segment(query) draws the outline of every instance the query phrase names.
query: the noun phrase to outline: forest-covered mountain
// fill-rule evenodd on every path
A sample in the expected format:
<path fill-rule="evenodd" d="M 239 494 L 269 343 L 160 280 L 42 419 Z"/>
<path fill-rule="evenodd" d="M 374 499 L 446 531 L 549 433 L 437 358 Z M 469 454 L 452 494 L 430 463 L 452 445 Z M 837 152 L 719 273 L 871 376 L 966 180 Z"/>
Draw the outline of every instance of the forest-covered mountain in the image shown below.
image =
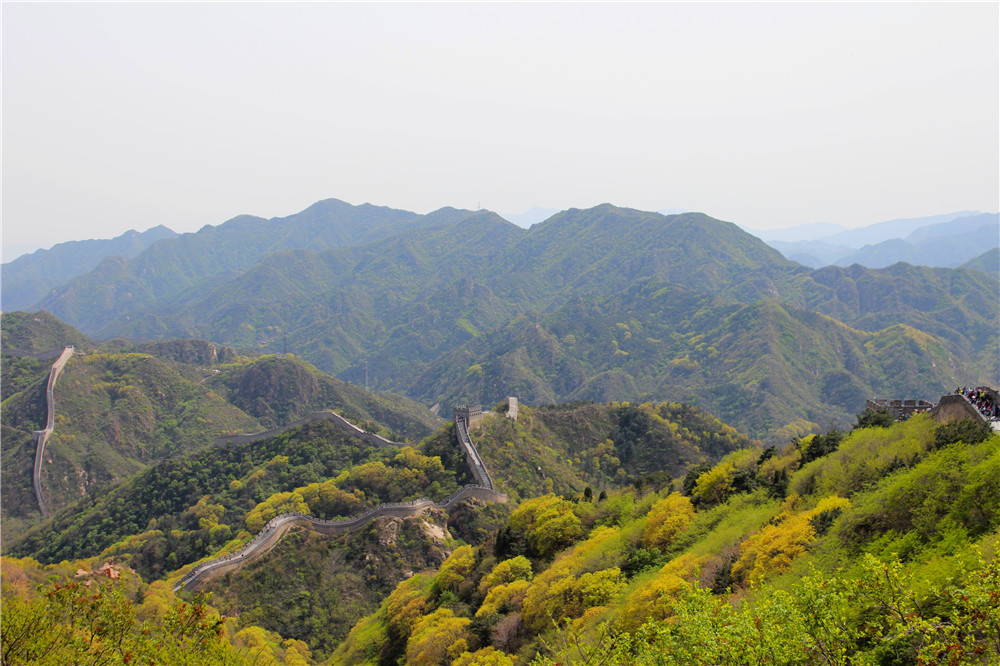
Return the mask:
<path fill-rule="evenodd" d="M 64 368 L 55 387 L 55 429 L 46 446 L 39 480 L 48 508 L 58 511 L 158 462 L 209 448 L 216 437 L 233 433 L 256 432 L 280 426 L 319 410 L 334 409 L 353 421 L 400 440 L 417 440 L 435 430 L 441 421 L 425 408 L 401 396 L 374 394 L 326 375 L 305 361 L 291 356 L 238 357 L 232 349 L 201 340 L 176 340 L 134 344 L 114 339 L 98 345 L 46 313 L 3 313 L 2 317 L 3 377 L 2 427 L 3 431 L 2 501 L 4 539 L 12 538 L 41 519 L 31 484 L 36 449 L 32 432 L 46 426 L 46 384 L 52 360 L 8 355 L 7 343 L 40 351 L 40 346 L 74 344 L 77 351 Z"/>
<path fill-rule="evenodd" d="M 468 479 L 468 466 L 456 443 L 451 423 L 414 448 L 371 446 L 327 422 L 316 420 L 257 441 L 213 447 L 158 462 L 118 484 L 106 486 L 18 538 L 5 541 L 6 553 L 34 558 L 43 563 L 113 557 L 118 566 L 131 566 L 147 583 L 167 578 L 172 584 L 193 563 L 219 552 L 230 552 L 278 513 L 295 510 L 323 518 L 354 515 L 379 504 L 422 497 L 443 498 Z M 255 624 L 307 642 L 315 654 L 329 655 L 357 620 L 376 610 L 382 599 L 410 574 L 439 566 L 460 541 L 473 543 L 488 539 L 510 511 L 471 500 L 447 514 L 436 511 L 415 518 L 378 520 L 345 537 L 300 534 L 287 537 L 266 559 L 210 583 L 218 607 L 228 614 L 239 613 L 242 624 Z M 579 404 L 539 409 L 523 407 L 516 421 L 495 413 L 475 431 L 482 455 L 498 484 L 512 499 L 533 497 L 540 492 L 580 493 L 610 491 L 639 479 L 668 479 L 752 442 L 708 414 L 684 405 Z"/>
<path fill-rule="evenodd" d="M 2 264 L 2 283 L 0 299 L 6 312 L 30 307 L 48 294 L 50 290 L 73 278 L 96 268 L 104 257 L 113 255 L 128 258 L 135 257 L 158 240 L 177 237 L 176 233 L 160 224 L 143 232 L 131 230 L 113 239 L 101 240 L 70 241 L 56 244 L 51 249 L 41 249 Z"/>
<path fill-rule="evenodd" d="M 804 437 L 779 448 L 746 448 L 670 482 L 649 483 L 603 494 L 545 495 L 521 502 L 489 542 L 458 546 L 438 569 L 399 584 L 375 613 L 358 623 L 333 655 L 333 664 L 435 663 L 549 665 L 563 663 L 652 664 L 991 664 L 1000 659 L 1000 538 L 996 494 L 1000 470 L 1000 436 L 961 422 L 939 426 L 922 414 L 905 423 L 880 425 L 863 418 L 853 432 Z"/>
<path fill-rule="evenodd" d="M 997 508 L 1000 436 L 970 421 L 939 424 L 920 414 L 900 424 L 875 411 L 860 415 L 853 431 L 794 437 L 783 446 L 763 448 L 705 413 L 681 404 L 581 404 L 521 409 L 516 421 L 496 412 L 472 431 L 485 461 L 512 497 L 508 505 L 463 504 L 450 512 L 372 521 L 346 536 L 292 532 L 260 560 L 209 582 L 212 607 L 189 592 L 173 593 L 170 583 L 206 554 L 231 552 L 276 513 L 294 510 L 323 517 L 348 515 L 374 503 L 449 491 L 461 478 L 450 424 L 415 448 L 364 448 L 342 431 L 318 421 L 252 444 L 215 448 L 161 463 L 55 517 L 12 546 L 19 559 L 3 558 L 4 616 L 6 658 L 16 664 L 46 648 L 70 662 L 109 649 L 114 664 L 157 650 L 161 655 L 185 646 L 206 663 L 383 664 L 723 663 L 826 664 L 837 653 L 842 662 L 992 664 L 1000 655 L 1000 644 L 992 640 L 1000 621 L 1000 513 Z M 73 600 L 86 591 L 88 614 L 71 613 Z M 188 631 L 177 634 L 182 618 L 192 621 Z"/>
<path fill-rule="evenodd" d="M 487 211 L 442 210 L 423 216 L 329 200 L 295 216 L 269 221 L 245 218 L 158 243 L 134 259 L 109 258 L 99 268 L 67 283 L 40 304 L 96 338 L 206 338 L 252 353 L 291 351 L 341 379 L 403 394 L 432 406 L 469 402 L 491 404 L 512 393 L 535 405 L 582 398 L 601 400 L 692 400 L 761 438 L 798 422 L 813 428 L 846 423 L 872 394 L 932 398 L 959 384 L 997 383 L 1000 375 L 1000 282 L 975 268 L 938 269 L 900 264 L 877 270 L 857 266 L 812 270 L 790 261 L 734 225 L 695 213 L 667 216 L 606 205 L 563 211 L 526 231 Z"/>

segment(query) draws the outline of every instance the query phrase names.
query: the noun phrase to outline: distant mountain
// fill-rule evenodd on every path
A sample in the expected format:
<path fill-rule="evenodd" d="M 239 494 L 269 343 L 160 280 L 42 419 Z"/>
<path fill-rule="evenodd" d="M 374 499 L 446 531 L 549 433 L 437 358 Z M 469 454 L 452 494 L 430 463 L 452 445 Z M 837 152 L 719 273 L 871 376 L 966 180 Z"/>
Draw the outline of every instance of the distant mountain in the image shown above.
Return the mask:
<path fill-rule="evenodd" d="M 85 330 L 96 330 L 103 327 L 102 319 L 117 309 L 127 317 L 143 311 L 152 303 L 171 299 L 188 298 L 209 289 L 220 281 L 238 275 L 272 251 L 302 248 L 324 249 L 369 241 L 387 236 L 411 225 L 419 226 L 425 219 L 413 213 L 369 205 L 354 206 L 338 200 L 330 199 L 315 204 L 295 215 L 268 220 L 250 216 L 239 216 L 219 226 L 207 226 L 196 232 L 157 242 L 134 258 L 106 257 L 93 271 L 77 277 L 55 290 L 37 305 Z"/>
<path fill-rule="evenodd" d="M 1000 244 L 1000 227 L 997 223 L 997 214 L 964 212 L 958 212 L 945 215 L 889 221 L 858 229 L 852 229 L 829 235 L 804 239 L 796 231 L 805 228 L 792 228 L 786 237 L 781 230 L 761 232 L 768 243 L 789 259 L 814 268 L 832 265 L 848 266 L 856 263 L 872 268 L 881 268 L 899 262 L 940 267 L 957 267 L 983 250 L 983 243 Z"/>
<path fill-rule="evenodd" d="M 961 267 L 973 270 L 977 270 L 983 272 L 1000 279 L 1000 248 L 994 248 L 967 262 Z"/>
<path fill-rule="evenodd" d="M 714 411 L 757 437 L 769 436 L 795 420 L 817 425 L 848 421 L 871 393 L 933 397 L 955 384 L 993 383 L 997 373 L 998 284 L 982 272 L 895 265 L 877 270 L 856 266 L 809 270 L 734 225 L 695 212 L 669 216 L 606 205 L 562 211 L 526 231 L 488 211 L 446 209 L 401 221 L 392 235 L 364 244 L 317 251 L 297 249 L 267 253 L 207 276 L 216 249 L 191 244 L 184 260 L 163 241 L 128 263 L 109 259 L 97 270 L 67 285 L 50 304 L 69 314 L 87 333 L 100 337 L 207 339 L 253 354 L 290 351 L 343 380 L 404 394 L 447 412 L 455 402 L 493 403 L 511 393 L 541 404 L 571 399 L 684 399 Z M 265 244 L 250 233 L 242 243 L 259 248 Z"/>
<path fill-rule="evenodd" d="M 2 294 L 0 300 L 5 311 L 24 309 L 35 304 L 55 287 L 80 274 L 88 272 L 96 267 L 104 257 L 114 255 L 129 258 L 135 257 L 156 241 L 177 237 L 176 233 L 161 225 L 140 233 L 132 229 L 113 239 L 62 242 L 49 249 L 40 249 L 30 254 L 24 255 L 2 265 Z"/>
<path fill-rule="evenodd" d="M 1000 243 L 1000 233 L 989 233 L 995 230 L 1000 231 L 998 224 L 999 214 L 982 213 L 955 218 L 946 222 L 921 227 L 915 230 L 906 237 L 907 242 L 918 243 L 927 239 L 952 236 L 965 232 L 982 232 L 986 234 L 982 240 L 988 244 L 993 239 Z"/>
<path fill-rule="evenodd" d="M 881 268 L 901 261 L 914 265 L 956 267 L 977 256 L 991 244 L 1000 247 L 1000 222 L 997 214 L 983 214 L 958 219 L 917 229 L 905 239 L 894 239 L 867 246 L 836 260 L 836 265 L 847 266 L 855 263 L 874 268 Z"/>
<path fill-rule="evenodd" d="M 840 244 L 858 248 L 896 238 L 905 238 L 919 228 L 946 223 L 958 218 L 979 215 L 980 211 L 960 211 L 946 214 L 915 218 L 895 219 L 857 228 L 849 229 L 820 239 L 835 244 Z"/>
<path fill-rule="evenodd" d="M 856 248 L 845 245 L 835 244 L 822 240 L 796 241 L 792 242 L 775 240 L 769 240 L 768 245 L 779 251 L 788 259 L 813 268 L 820 268 L 831 265 L 835 265 L 838 259 L 856 251 Z"/>

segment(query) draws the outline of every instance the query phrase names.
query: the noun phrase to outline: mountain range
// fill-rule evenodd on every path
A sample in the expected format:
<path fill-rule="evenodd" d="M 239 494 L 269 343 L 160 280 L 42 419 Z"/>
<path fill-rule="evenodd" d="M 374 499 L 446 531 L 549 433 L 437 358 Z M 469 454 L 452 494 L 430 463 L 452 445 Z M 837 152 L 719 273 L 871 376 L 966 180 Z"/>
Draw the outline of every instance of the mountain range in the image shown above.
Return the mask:
<path fill-rule="evenodd" d="M 448 413 L 451 405 L 466 402 L 492 404 L 510 394 L 535 405 L 570 400 L 686 400 L 709 409 L 758 438 L 782 437 L 787 428 L 815 429 L 848 421 L 872 395 L 934 398 L 957 385 L 999 383 L 997 276 L 977 269 L 988 257 L 965 268 L 933 268 L 900 263 L 880 269 L 830 266 L 814 270 L 789 259 L 733 224 L 698 213 L 666 215 L 606 205 L 562 211 L 525 230 L 490 212 L 446 208 L 424 215 L 368 205 L 353 206 L 331 198 L 292 216 L 267 220 L 245 216 L 192 233 L 157 241 L 133 257 L 107 256 L 92 270 L 68 279 L 35 304 L 95 339 L 202 338 L 251 354 L 291 352 L 343 380 L 401 394 Z M 914 242 L 942 242 L 933 224 L 914 231 Z M 978 217 L 947 222 L 975 226 Z"/>
<path fill-rule="evenodd" d="M 770 245 L 792 260 L 816 268 L 830 265 L 847 266 L 858 264 L 872 268 L 883 268 L 899 262 L 938 267 L 958 267 L 983 255 L 984 251 L 1000 246 L 1000 222 L 997 214 L 961 212 L 948 215 L 889 221 L 861 228 L 810 237 L 807 229 L 793 229 L 762 234 Z"/>

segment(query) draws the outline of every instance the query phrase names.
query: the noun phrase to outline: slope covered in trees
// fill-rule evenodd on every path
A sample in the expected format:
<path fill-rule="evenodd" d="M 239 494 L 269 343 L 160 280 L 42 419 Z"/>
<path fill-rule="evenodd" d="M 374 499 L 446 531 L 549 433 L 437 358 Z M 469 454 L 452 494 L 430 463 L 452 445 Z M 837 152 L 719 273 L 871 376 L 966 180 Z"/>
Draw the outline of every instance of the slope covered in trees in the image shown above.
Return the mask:
<path fill-rule="evenodd" d="M 334 663 L 438 662 L 453 663 L 743 663 L 810 664 L 817 663 L 992 663 L 1000 657 L 1000 509 L 996 500 L 1000 473 L 1000 436 L 987 431 L 966 432 L 917 416 L 905 423 L 797 439 L 781 450 L 754 448 L 733 452 L 716 465 L 692 469 L 685 477 L 662 485 L 611 492 L 606 498 L 543 496 L 522 501 L 492 543 L 457 549 L 436 572 L 416 576 L 398 586 L 377 612 L 357 625 L 335 654 Z"/>
<path fill-rule="evenodd" d="M 69 326 L 44 313 L 4 313 L 4 341 L 34 350 L 76 342 L 77 352 L 66 365 L 55 388 L 55 430 L 47 443 L 39 477 L 48 508 L 57 511 L 157 462 L 209 448 L 217 437 L 234 433 L 257 432 L 285 424 L 315 411 L 335 408 L 351 420 L 399 440 L 416 440 L 434 430 L 441 421 L 422 406 L 397 396 L 373 394 L 323 374 L 308 363 L 291 356 L 250 359 L 239 357 L 230 349 L 199 340 L 160 341 L 136 345 L 113 339 L 98 347 Z M 44 427 L 47 413 L 45 389 L 51 360 L 3 355 L 3 463 L 2 474 L 3 538 L 8 544 L 41 519 L 32 489 L 32 471 L 36 450 L 31 432 Z"/>
<path fill-rule="evenodd" d="M 92 335 L 152 338 L 198 336 L 256 353 L 288 349 L 342 379 L 403 394 L 429 405 L 468 402 L 492 404 L 512 392 L 535 404 L 573 400 L 683 400 L 695 402 L 760 438 L 799 422 L 846 425 L 871 394 L 933 398 L 956 385 L 998 383 L 1000 283 L 980 271 L 895 265 L 878 271 L 858 266 L 810 270 L 789 260 L 734 225 L 695 213 L 666 216 L 607 205 L 564 211 L 525 231 L 488 212 L 445 209 L 423 216 L 330 201 L 292 217 L 269 221 L 242 219 L 157 244 L 127 264 L 116 260 L 64 287 L 43 304 Z"/>
<path fill-rule="evenodd" d="M 339 378 L 399 393 L 433 406 L 477 401 L 489 405 L 514 392 L 534 404 L 576 400 L 685 400 L 698 404 L 757 437 L 768 437 L 798 422 L 846 425 L 872 393 L 931 399 L 958 384 L 998 383 L 1000 283 L 979 271 L 894 265 L 878 271 L 858 266 L 812 270 L 792 262 L 734 225 L 696 213 L 667 216 L 608 205 L 564 211 L 525 231 L 488 212 L 445 209 L 423 216 L 330 200 L 278 221 L 244 218 L 158 243 L 131 261 L 115 259 L 59 289 L 43 305 L 97 337 L 203 337 L 255 353 L 290 350 Z"/>

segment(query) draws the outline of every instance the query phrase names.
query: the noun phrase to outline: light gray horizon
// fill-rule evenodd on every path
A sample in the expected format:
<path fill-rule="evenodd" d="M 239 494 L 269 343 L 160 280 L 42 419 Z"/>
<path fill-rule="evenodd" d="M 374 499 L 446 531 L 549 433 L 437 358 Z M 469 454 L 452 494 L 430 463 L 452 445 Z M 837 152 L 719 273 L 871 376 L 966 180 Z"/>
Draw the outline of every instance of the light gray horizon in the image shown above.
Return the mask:
<path fill-rule="evenodd" d="M 649 211 L 681 206 L 759 230 L 823 222 L 851 227 L 962 210 L 997 211 L 1000 192 L 1000 7 L 997 3 L 711 4 L 117 4 L 4 2 L 2 11 L 2 240 L 6 248 L 113 236 L 162 224 L 183 233 L 245 213 L 267 217 L 288 215 L 326 197 L 425 212 L 442 207 L 487 208 L 505 215 L 533 208 L 582 208 L 606 202 Z"/>

